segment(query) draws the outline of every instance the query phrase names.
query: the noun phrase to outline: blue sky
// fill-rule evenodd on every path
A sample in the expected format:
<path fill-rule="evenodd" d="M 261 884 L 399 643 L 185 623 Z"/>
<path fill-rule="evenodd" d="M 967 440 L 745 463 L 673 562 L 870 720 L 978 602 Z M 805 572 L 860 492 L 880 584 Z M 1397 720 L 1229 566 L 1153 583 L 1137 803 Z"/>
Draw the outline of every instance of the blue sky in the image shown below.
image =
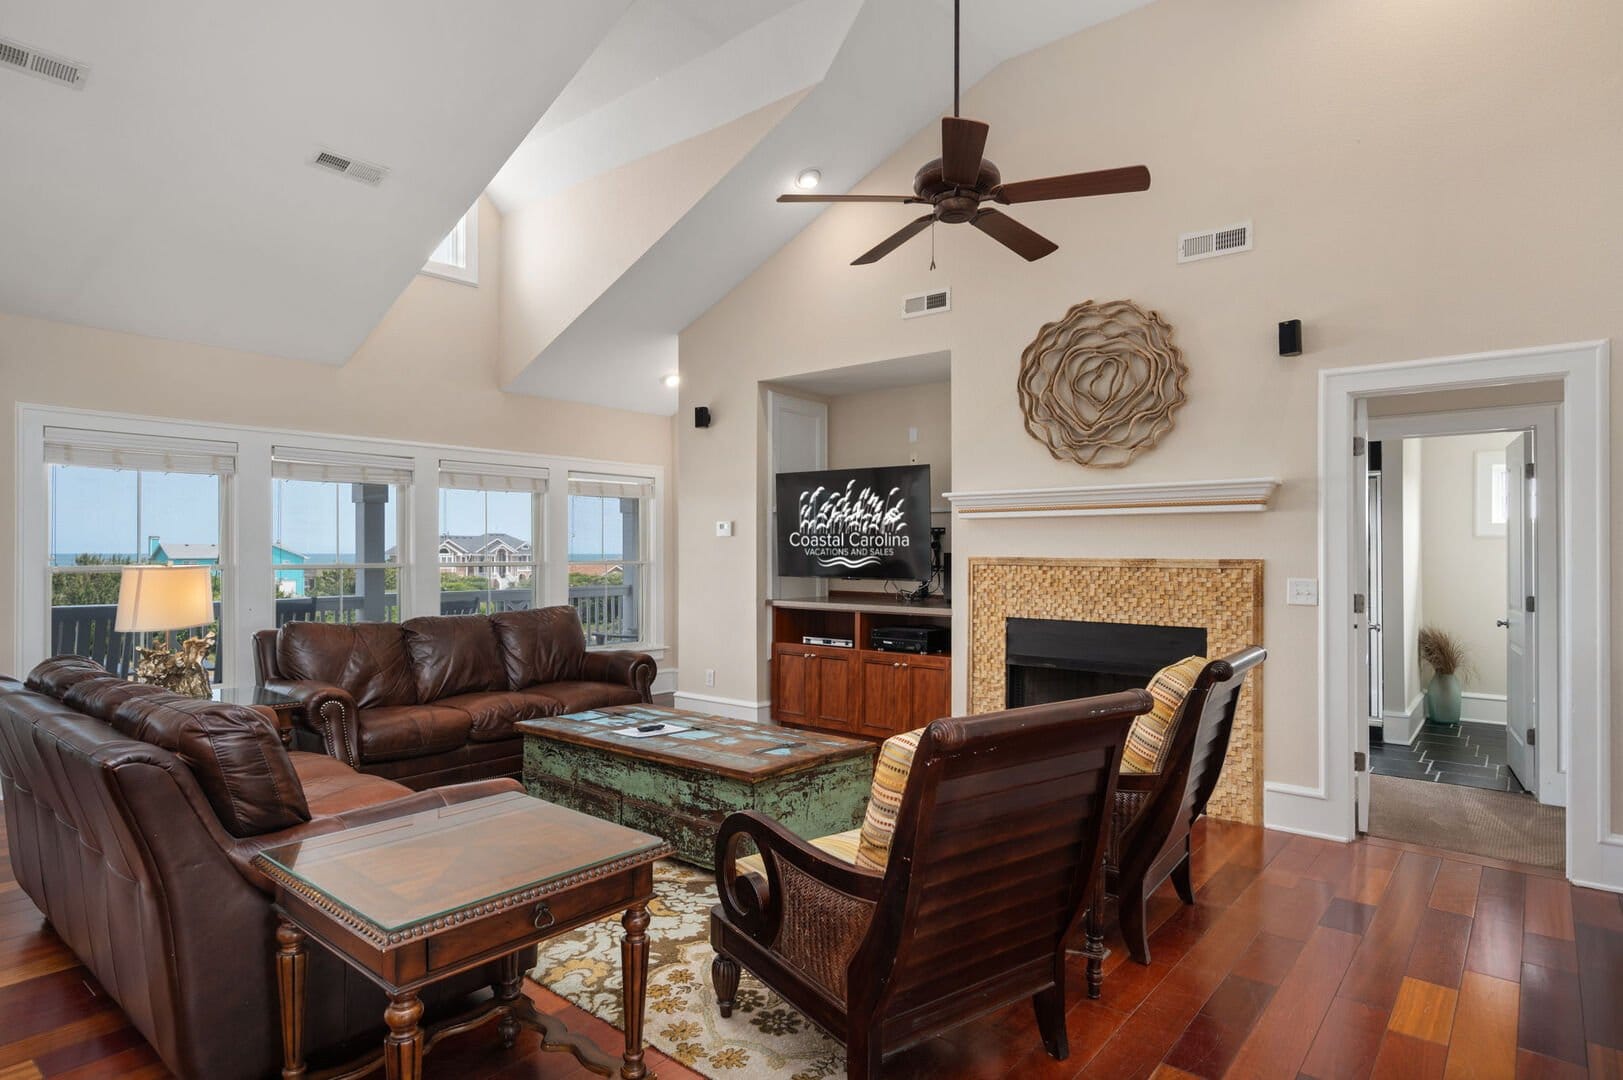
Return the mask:
<path fill-rule="evenodd" d="M 52 468 L 52 553 L 145 554 L 148 535 L 173 543 L 217 544 L 219 540 L 218 484 L 214 477 L 61 466 Z M 273 538 L 297 553 L 354 556 L 355 515 L 348 485 L 282 480 L 273 484 Z M 532 541 L 529 493 L 440 491 L 441 532 L 456 534 L 503 532 Z M 570 554 L 622 556 L 622 520 L 617 501 L 573 495 L 570 499 Z M 385 516 L 385 547 L 395 545 L 394 501 Z"/>

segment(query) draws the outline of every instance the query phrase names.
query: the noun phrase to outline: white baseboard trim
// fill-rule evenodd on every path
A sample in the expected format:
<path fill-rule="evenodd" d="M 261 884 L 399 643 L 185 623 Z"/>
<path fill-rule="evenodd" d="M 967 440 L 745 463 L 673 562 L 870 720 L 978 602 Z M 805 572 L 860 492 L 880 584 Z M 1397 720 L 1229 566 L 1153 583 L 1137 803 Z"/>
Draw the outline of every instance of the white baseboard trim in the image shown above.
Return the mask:
<path fill-rule="evenodd" d="M 1346 825 L 1337 819 L 1337 809 L 1321 789 L 1266 781 L 1264 785 L 1264 806 L 1263 823 L 1265 827 L 1294 834 L 1341 842 L 1348 842 L 1355 838 L 1345 832 Z"/>
<path fill-rule="evenodd" d="M 735 719 L 763 723 L 770 720 L 770 701 L 753 702 L 746 700 L 676 690 L 674 697 L 674 706 L 698 712 L 707 712 Z"/>
<path fill-rule="evenodd" d="M 651 688 L 651 694 L 658 695 L 675 692 L 677 685 L 678 668 L 663 668 L 658 670 Z"/>
<path fill-rule="evenodd" d="M 1568 878 L 1571 884 L 1596 890 L 1619 894 L 1623 894 L 1623 885 L 1610 883 L 1589 881 L 1576 878 Z"/>
<path fill-rule="evenodd" d="M 1470 692 L 1465 692 L 1462 696 L 1461 718 L 1468 721 L 1500 725 L 1506 725 L 1508 713 L 1507 699 L 1505 695 Z"/>

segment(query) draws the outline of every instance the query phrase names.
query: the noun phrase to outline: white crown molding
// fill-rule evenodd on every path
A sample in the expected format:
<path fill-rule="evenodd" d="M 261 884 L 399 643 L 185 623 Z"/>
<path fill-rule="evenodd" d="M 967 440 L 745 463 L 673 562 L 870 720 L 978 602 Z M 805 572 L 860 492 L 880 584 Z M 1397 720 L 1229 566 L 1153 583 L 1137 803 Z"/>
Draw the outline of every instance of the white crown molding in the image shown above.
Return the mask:
<path fill-rule="evenodd" d="M 1264 512 L 1281 482 L 1276 478 L 1249 478 L 1245 479 L 1139 483 L 952 492 L 943 495 L 960 515 L 993 518 L 1243 512 Z"/>

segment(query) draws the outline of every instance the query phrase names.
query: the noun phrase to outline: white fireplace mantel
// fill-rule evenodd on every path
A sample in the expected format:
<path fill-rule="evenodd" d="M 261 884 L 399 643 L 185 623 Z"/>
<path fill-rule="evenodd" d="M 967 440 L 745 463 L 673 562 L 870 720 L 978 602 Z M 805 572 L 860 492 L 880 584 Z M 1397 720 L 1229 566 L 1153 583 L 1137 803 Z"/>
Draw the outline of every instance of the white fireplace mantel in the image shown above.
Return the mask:
<path fill-rule="evenodd" d="M 1241 512 L 1264 512 L 1281 482 L 1276 478 L 1250 478 L 1246 479 L 1161 482 L 950 492 L 944 494 L 955 512 L 965 517 L 1002 518 Z"/>

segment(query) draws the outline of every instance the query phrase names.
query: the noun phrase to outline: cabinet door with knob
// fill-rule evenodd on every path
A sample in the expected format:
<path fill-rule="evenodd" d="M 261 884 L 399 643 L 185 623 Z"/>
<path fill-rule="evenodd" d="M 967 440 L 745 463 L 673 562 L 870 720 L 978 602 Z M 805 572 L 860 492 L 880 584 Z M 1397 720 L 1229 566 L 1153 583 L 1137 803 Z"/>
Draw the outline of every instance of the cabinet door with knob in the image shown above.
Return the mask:
<path fill-rule="evenodd" d="M 778 722 L 851 732 L 856 726 L 854 659 L 852 651 L 779 643 L 773 651 L 773 718 Z"/>
<path fill-rule="evenodd" d="M 910 673 L 906 658 L 902 654 L 878 652 L 863 652 L 861 661 L 860 694 L 862 702 L 859 731 L 867 735 L 887 736 L 908 730 L 907 721 L 910 715 Z"/>
<path fill-rule="evenodd" d="M 785 643 L 774 647 L 772 670 L 772 717 L 780 723 L 810 724 L 816 708 L 814 697 L 816 687 L 811 675 L 813 654 L 801 647 Z"/>
<path fill-rule="evenodd" d="M 951 715 L 951 664 L 948 658 L 941 656 L 918 656 L 909 658 L 907 667 L 909 687 L 909 716 L 904 731 L 924 727 L 933 720 Z"/>

